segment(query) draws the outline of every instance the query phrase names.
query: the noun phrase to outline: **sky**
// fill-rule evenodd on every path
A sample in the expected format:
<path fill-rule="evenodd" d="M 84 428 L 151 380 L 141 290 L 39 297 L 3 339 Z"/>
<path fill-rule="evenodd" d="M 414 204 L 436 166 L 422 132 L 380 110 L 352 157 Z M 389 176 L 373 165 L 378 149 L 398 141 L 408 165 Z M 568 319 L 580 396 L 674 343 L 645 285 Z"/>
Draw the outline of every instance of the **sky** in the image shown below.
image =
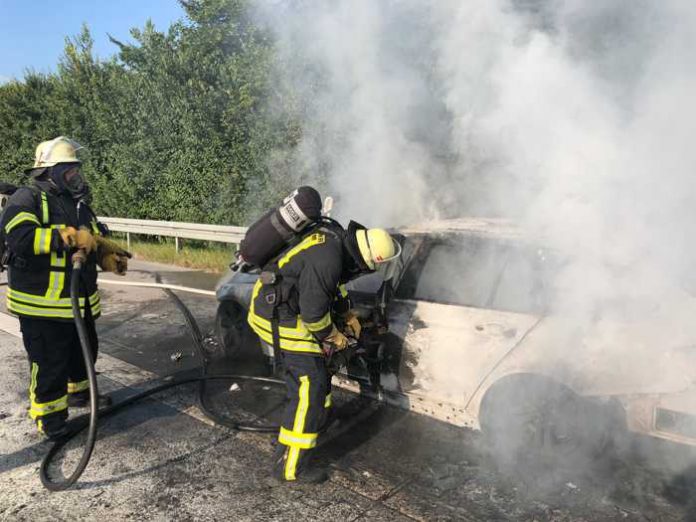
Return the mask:
<path fill-rule="evenodd" d="M 105 0 L 65 0 L 59 3 L 47 0 L 0 0 L 0 84 L 13 78 L 21 79 L 27 69 L 43 72 L 55 71 L 59 58 L 62 54 L 66 37 L 78 34 L 83 23 L 87 24 L 95 42 L 94 49 L 97 56 L 103 59 L 113 55 L 118 48 L 108 40 L 107 33 L 122 41 L 130 40 L 130 28 L 143 26 L 148 18 L 153 21 L 157 29 L 166 30 L 173 21 L 183 17 L 183 10 L 176 0 L 121 0 L 117 2 Z"/>

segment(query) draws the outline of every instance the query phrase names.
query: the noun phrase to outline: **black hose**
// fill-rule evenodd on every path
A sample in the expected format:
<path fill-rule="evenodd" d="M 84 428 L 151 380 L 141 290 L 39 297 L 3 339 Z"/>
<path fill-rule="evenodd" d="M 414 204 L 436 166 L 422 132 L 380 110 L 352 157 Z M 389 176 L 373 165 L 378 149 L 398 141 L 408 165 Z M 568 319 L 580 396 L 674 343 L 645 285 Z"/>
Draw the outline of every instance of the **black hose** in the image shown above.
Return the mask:
<path fill-rule="evenodd" d="M 45 472 L 46 458 L 42 463 L 40 476 L 43 486 L 52 491 L 62 491 L 72 486 L 82 474 L 90 459 L 96 442 L 98 410 L 97 400 L 98 396 L 98 386 L 92 357 L 92 353 L 85 323 L 81 313 L 79 301 L 79 288 L 81 268 L 84 258 L 79 254 L 73 257 L 73 271 L 70 288 L 72 309 L 79 338 L 88 378 L 90 393 L 90 409 L 87 440 L 83 449 L 83 453 L 77 466 L 71 475 L 62 481 L 51 481 Z"/>
<path fill-rule="evenodd" d="M 176 379 L 140 393 L 100 411 L 97 405 L 98 389 L 89 339 L 79 305 L 79 284 L 81 265 L 79 261 L 74 263 L 71 284 L 71 301 L 83 355 L 88 374 L 90 393 L 90 408 L 89 421 L 85 422 L 85 416 L 77 418 L 75 428 L 65 437 L 55 443 L 44 457 L 40 467 L 40 478 L 43 485 L 50 491 L 60 491 L 68 489 L 78 480 L 89 462 L 96 441 L 97 419 L 109 417 L 126 407 L 155 394 L 177 386 L 196 382 L 200 383 L 198 397 L 199 406 L 205 415 L 217 424 L 234 430 L 268 433 L 277 433 L 280 428 L 276 425 L 259 425 L 243 424 L 221 416 L 212 411 L 205 401 L 205 383 L 210 380 L 221 380 L 230 379 L 263 382 L 271 384 L 286 385 L 283 380 L 267 377 L 231 374 L 217 375 L 207 375 L 207 364 L 204 354 L 203 337 L 193 315 L 183 302 L 170 289 L 165 289 L 165 293 L 172 299 L 183 315 L 199 356 L 201 373 L 200 377 L 191 377 Z M 65 480 L 55 481 L 49 477 L 48 468 L 54 457 L 71 440 L 86 428 L 89 430 L 82 456 L 75 471 Z M 160 276 L 156 273 L 156 279 L 160 282 Z"/>

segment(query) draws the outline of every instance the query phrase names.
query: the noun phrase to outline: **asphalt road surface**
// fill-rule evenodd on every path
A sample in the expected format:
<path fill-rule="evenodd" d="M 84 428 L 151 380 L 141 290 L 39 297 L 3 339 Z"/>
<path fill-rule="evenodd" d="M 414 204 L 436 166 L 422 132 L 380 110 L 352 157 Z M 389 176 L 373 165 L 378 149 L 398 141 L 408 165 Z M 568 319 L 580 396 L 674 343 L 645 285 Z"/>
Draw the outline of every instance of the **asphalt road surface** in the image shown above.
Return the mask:
<path fill-rule="evenodd" d="M 329 429 L 319 450 L 320 458 L 331 467 L 331 480 L 320 486 L 282 485 L 268 478 L 274 436 L 237 432 L 210 424 L 197 407 L 197 386 L 187 385 L 146 400 L 102 423 L 94 457 L 77 486 L 68 492 L 48 493 L 39 483 L 38 466 L 49 445 L 37 435 L 27 415 L 28 363 L 14 322 L 4 314 L 0 318 L 0 355 L 3 361 L 0 382 L 0 520 L 516 520 L 592 521 L 597 520 L 696 520 L 696 461 L 692 450 L 625 436 L 609 451 L 572 469 L 533 467 L 522 469 L 499 466 L 480 433 L 469 431 L 340 392 L 337 397 L 338 421 Z M 118 400 L 151 386 L 165 375 L 193 371 L 200 363 L 181 314 L 160 290 L 119 287 L 103 284 L 103 316 L 99 321 L 100 340 L 99 379 L 101 388 Z M 277 387 L 225 382 L 210 385 L 207 395 L 219 414 L 251 420 L 260 414 L 273 421 L 282 406 L 283 390 Z M 127 280 L 153 281 L 150 272 L 159 271 L 166 282 L 212 290 L 215 276 L 154 264 L 134 263 Z M 211 354 L 220 353 L 214 337 L 215 299 L 179 293 L 199 323 Z M 82 438 L 77 438 L 51 472 L 67 473 L 78 457 Z M 213 357 L 211 371 L 241 370 Z M 263 366 L 243 370 L 263 372 Z M 77 409 L 71 417 L 85 412 Z"/>

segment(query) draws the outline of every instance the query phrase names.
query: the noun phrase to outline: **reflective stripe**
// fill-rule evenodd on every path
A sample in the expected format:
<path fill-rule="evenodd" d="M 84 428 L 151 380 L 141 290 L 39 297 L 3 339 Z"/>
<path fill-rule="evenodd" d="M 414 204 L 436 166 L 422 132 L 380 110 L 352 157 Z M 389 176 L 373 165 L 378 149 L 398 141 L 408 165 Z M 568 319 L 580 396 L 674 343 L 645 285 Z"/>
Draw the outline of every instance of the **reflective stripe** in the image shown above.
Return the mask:
<path fill-rule="evenodd" d="M 51 254 L 51 267 L 61 268 L 65 268 L 67 265 L 67 252 L 62 252 L 52 251 Z M 56 229 L 61 229 L 66 227 L 66 225 L 51 225 L 51 230 Z"/>
<path fill-rule="evenodd" d="M 51 230 L 46 228 L 36 228 L 34 238 L 34 254 L 37 255 L 46 254 L 50 252 L 51 238 Z"/>
<path fill-rule="evenodd" d="M 64 287 L 65 281 L 65 273 L 61 272 L 51 271 L 49 277 L 49 282 L 47 291 L 44 297 L 49 301 L 54 302 L 59 299 Z"/>
<path fill-rule="evenodd" d="M 17 314 L 38 317 L 62 318 L 69 319 L 73 318 L 72 310 L 68 309 L 63 310 L 57 309 L 52 310 L 44 308 L 41 308 L 19 304 L 8 300 L 7 305 L 8 310 Z"/>
<path fill-rule="evenodd" d="M 49 223 L 49 210 L 46 193 L 42 191 L 41 194 L 42 219 L 42 224 L 44 225 L 48 225 Z"/>
<path fill-rule="evenodd" d="M 286 327 L 279 326 L 280 344 L 280 348 L 287 351 L 296 352 L 323 354 L 321 347 L 309 330 L 308 331 L 303 323 L 298 316 L 296 328 Z M 261 317 L 255 313 L 255 302 L 262 286 L 260 279 L 255 285 L 252 294 L 249 313 L 247 317 L 247 322 L 256 334 L 264 341 L 273 346 L 272 326 L 270 321 Z"/>
<path fill-rule="evenodd" d="M 285 480 L 295 480 L 297 464 L 299 458 L 300 450 L 305 444 L 310 443 L 311 434 L 304 434 L 303 432 L 306 422 L 306 418 L 309 406 L 309 396 L 310 380 L 308 375 L 300 376 L 299 399 L 296 411 L 292 433 L 289 438 L 284 442 L 282 437 L 279 433 L 279 441 L 291 447 L 286 461 L 285 472 Z M 316 445 L 316 436 L 313 441 Z M 300 440 L 294 441 L 295 437 Z"/>
<path fill-rule="evenodd" d="M 326 395 L 325 400 L 324 407 L 326 408 L 330 408 L 332 405 L 332 397 L 331 393 L 330 393 Z"/>
<path fill-rule="evenodd" d="M 319 344 L 315 342 L 305 341 L 299 341 L 289 340 L 281 337 L 279 340 L 281 349 L 286 351 L 308 353 L 314 353 L 322 355 L 324 354 Z M 273 344 L 273 335 L 263 330 L 259 329 L 252 324 L 252 328 L 259 337 L 265 342 L 272 346 Z"/>
<path fill-rule="evenodd" d="M 19 301 L 26 304 L 39 305 L 54 308 L 71 308 L 71 303 L 70 298 L 49 299 L 44 296 L 41 296 L 24 293 L 10 288 L 8 291 L 8 300 Z M 80 296 L 79 300 L 80 306 L 84 306 L 84 298 Z"/>
<path fill-rule="evenodd" d="M 39 368 L 37 363 L 33 362 L 32 365 L 30 385 L 30 407 L 29 414 L 32 419 L 36 420 L 37 418 L 48 414 L 67 409 L 67 394 L 55 400 L 43 403 L 37 402 L 35 393 Z M 40 431 L 43 426 L 39 426 Z"/>
<path fill-rule="evenodd" d="M 285 254 L 278 262 L 278 268 L 282 268 L 286 264 L 296 255 L 303 251 L 316 245 L 323 244 L 325 241 L 325 235 L 321 233 L 316 233 L 307 237 Z"/>
<path fill-rule="evenodd" d="M 89 383 L 88 379 L 86 379 L 75 383 L 73 382 L 68 382 L 67 387 L 68 394 L 73 393 L 77 393 L 89 389 Z"/>
<path fill-rule="evenodd" d="M 71 301 L 69 297 L 57 299 L 48 299 L 44 296 L 30 294 L 10 288 L 8 290 L 8 298 L 12 298 L 12 300 L 19 301 L 24 303 L 42 305 L 53 308 L 67 308 L 71 307 Z M 90 304 L 95 305 L 100 303 L 100 296 L 98 290 L 89 296 L 89 300 Z M 85 301 L 85 297 L 79 297 L 79 305 L 84 308 Z"/>
<path fill-rule="evenodd" d="M 35 317 L 44 317 L 73 319 L 72 309 L 69 298 L 65 298 L 56 300 L 50 300 L 40 296 L 34 296 L 26 294 L 9 289 L 6 303 L 8 310 L 17 314 Z M 101 312 L 100 300 L 98 291 L 88 297 L 93 315 L 99 315 Z M 79 300 L 81 310 L 84 311 L 85 303 L 85 299 L 81 297 Z"/>
<path fill-rule="evenodd" d="M 329 311 L 323 318 L 316 322 L 312 323 L 304 323 L 309 331 L 319 331 L 326 328 L 332 324 L 331 315 Z"/>
<path fill-rule="evenodd" d="M 310 449 L 316 446 L 318 435 L 317 433 L 296 433 L 281 426 L 278 441 L 286 445 L 298 447 L 302 449 Z"/>
<path fill-rule="evenodd" d="M 290 481 L 296 480 L 297 461 L 298 462 L 301 449 L 296 446 L 289 446 L 284 473 L 285 480 Z"/>
<path fill-rule="evenodd" d="M 341 284 L 338 288 L 340 296 L 343 298 L 349 297 L 348 296 L 348 292 L 345 284 Z"/>
<path fill-rule="evenodd" d="M 26 222 L 30 222 L 40 225 L 38 218 L 34 214 L 27 212 L 19 212 L 13 219 L 9 221 L 5 228 L 6 233 L 8 233 L 15 227 L 21 223 Z"/>

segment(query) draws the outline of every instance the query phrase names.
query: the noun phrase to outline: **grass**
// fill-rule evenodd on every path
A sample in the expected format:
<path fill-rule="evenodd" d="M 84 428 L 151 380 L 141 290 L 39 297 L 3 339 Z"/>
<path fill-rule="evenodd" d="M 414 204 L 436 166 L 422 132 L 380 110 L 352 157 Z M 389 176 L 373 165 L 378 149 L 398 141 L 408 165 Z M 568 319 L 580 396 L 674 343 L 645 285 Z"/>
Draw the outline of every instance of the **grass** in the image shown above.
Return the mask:
<path fill-rule="evenodd" d="M 218 273 L 222 273 L 227 270 L 234 253 L 234 246 L 221 243 L 183 240 L 179 241 L 180 248 L 177 254 L 173 238 L 147 239 L 149 240 L 136 239 L 134 235 L 131 235 L 130 251 L 135 259 L 162 263 L 205 270 Z M 126 249 L 126 242 L 125 235 L 114 233 L 112 238 Z"/>

